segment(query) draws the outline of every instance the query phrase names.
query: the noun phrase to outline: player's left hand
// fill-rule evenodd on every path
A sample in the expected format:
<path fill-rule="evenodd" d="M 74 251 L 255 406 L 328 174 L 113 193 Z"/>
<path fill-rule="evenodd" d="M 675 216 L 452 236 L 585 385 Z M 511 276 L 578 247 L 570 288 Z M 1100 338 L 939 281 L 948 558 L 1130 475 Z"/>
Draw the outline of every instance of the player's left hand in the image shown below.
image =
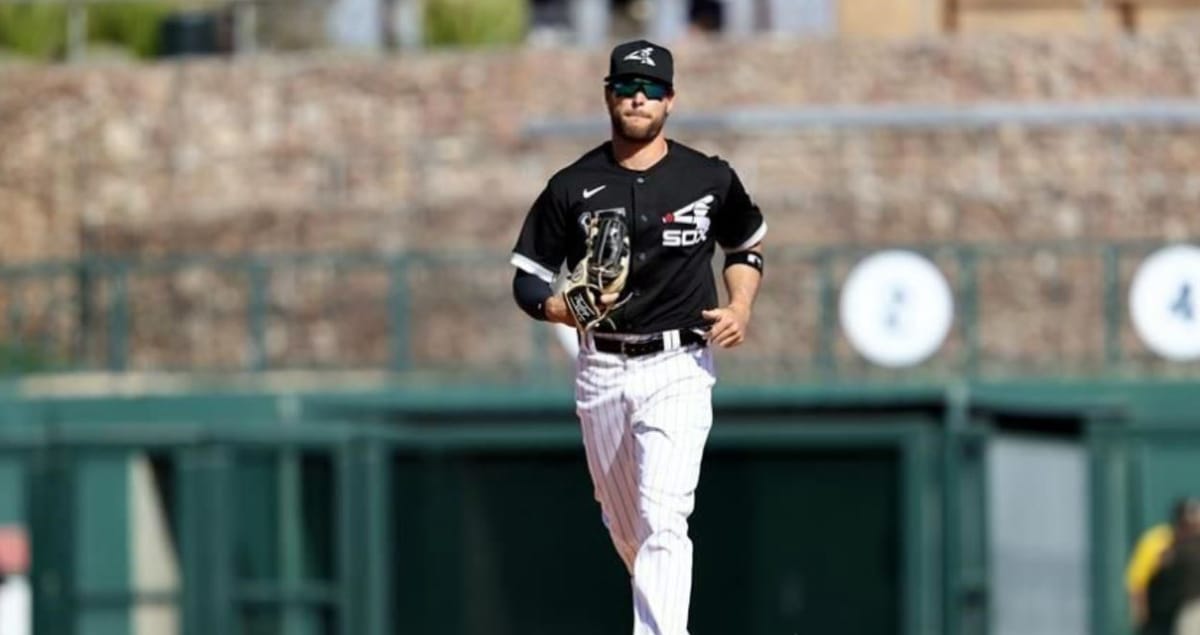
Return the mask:
<path fill-rule="evenodd" d="M 731 348 L 740 344 L 744 341 L 746 328 L 750 317 L 750 308 L 737 304 L 732 304 L 727 306 L 702 311 L 703 317 L 713 322 L 707 334 L 709 342 L 723 348 Z"/>

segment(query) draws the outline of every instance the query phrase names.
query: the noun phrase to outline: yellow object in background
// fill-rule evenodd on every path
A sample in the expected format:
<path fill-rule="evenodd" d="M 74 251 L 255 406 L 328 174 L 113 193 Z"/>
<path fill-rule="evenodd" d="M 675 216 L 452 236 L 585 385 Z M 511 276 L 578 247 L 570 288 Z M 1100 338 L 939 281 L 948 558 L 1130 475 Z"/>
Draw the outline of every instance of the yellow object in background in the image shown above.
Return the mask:
<path fill-rule="evenodd" d="M 1144 593 L 1150 580 L 1159 567 L 1163 554 L 1171 545 L 1174 533 L 1172 527 L 1169 523 L 1163 523 L 1146 530 L 1138 540 L 1128 564 L 1126 572 L 1126 587 L 1129 593 Z"/>

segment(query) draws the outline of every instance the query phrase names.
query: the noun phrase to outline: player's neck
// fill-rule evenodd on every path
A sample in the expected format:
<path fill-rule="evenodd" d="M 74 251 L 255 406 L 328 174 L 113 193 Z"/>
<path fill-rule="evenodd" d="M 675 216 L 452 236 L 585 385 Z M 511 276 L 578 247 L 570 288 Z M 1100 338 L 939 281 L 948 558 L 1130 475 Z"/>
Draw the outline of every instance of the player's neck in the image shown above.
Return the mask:
<path fill-rule="evenodd" d="M 645 142 L 634 142 L 615 135 L 612 140 L 612 150 L 615 161 L 623 168 L 638 171 L 643 171 L 652 167 L 665 157 L 669 148 L 664 134 L 660 133 L 655 138 Z"/>

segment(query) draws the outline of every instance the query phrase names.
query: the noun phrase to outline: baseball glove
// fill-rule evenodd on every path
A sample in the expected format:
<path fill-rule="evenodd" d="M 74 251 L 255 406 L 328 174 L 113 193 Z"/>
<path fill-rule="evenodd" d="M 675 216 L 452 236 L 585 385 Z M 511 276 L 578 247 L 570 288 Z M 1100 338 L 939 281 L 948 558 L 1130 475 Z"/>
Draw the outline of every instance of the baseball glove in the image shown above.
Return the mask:
<path fill-rule="evenodd" d="M 625 303 L 629 298 L 605 305 L 600 302 L 601 296 L 609 294 L 620 294 L 624 288 L 629 269 L 630 243 L 627 228 L 621 212 L 617 210 L 605 210 L 592 214 L 588 222 L 586 247 L 584 256 L 571 273 L 562 293 L 567 306 L 580 330 L 587 331 L 610 319 L 613 312 Z"/>

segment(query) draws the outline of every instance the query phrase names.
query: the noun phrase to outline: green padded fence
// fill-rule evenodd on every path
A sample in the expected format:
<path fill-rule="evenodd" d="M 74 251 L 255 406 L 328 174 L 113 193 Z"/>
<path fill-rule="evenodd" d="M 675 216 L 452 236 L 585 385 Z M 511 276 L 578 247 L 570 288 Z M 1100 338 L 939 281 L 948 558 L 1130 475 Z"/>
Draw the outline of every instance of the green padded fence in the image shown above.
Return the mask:
<path fill-rule="evenodd" d="M 612 632 L 627 626 L 628 583 L 606 539 L 590 489 L 569 395 L 559 391 L 429 391 L 397 388 L 363 393 L 187 393 L 152 396 L 0 399 L 0 466 L 20 484 L 6 483 L 6 517 L 27 523 L 34 540 L 38 635 L 133 634 L 137 607 L 175 608 L 182 633 L 288 634 L 464 633 Z M 749 635 L 853 626 L 861 632 L 987 634 L 993 621 L 984 456 L 992 435 L 1008 431 L 1052 435 L 1086 449 L 1091 462 L 1091 633 L 1127 633 L 1120 574 L 1136 533 L 1161 519 L 1163 503 L 1193 487 L 1200 458 L 1199 396 L 1191 384 L 1109 382 L 1050 385 L 1032 382 L 931 388 L 721 389 L 693 526 L 697 550 L 694 620 L 696 635 L 725 633 L 736 626 Z M 170 524 L 171 548 L 180 560 L 181 584 L 175 589 L 135 589 L 131 579 L 128 462 L 134 456 L 148 458 Z M 849 615 L 837 598 L 849 592 L 865 609 Z"/>

